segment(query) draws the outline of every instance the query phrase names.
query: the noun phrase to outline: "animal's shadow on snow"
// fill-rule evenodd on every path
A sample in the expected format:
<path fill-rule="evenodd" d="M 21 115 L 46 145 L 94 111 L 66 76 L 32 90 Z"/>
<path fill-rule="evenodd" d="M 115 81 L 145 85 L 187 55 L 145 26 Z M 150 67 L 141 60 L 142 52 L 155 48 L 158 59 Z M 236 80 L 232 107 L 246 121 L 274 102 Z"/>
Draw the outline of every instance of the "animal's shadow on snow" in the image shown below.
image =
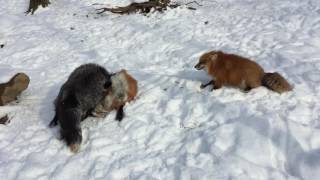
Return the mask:
<path fill-rule="evenodd" d="M 304 150 L 300 144 L 295 137 L 291 134 L 287 120 L 284 121 L 286 126 L 286 132 L 281 129 L 277 129 L 273 128 L 271 129 L 269 121 L 265 119 L 261 119 L 259 120 L 255 117 L 248 117 L 238 121 L 248 127 L 253 129 L 259 134 L 267 139 L 269 138 L 275 147 L 279 149 L 285 155 L 286 161 L 285 167 L 287 172 L 293 176 L 297 177 L 300 179 L 305 179 L 304 175 L 302 171 L 303 166 L 309 167 L 320 167 L 320 149 L 315 149 L 308 152 Z M 278 120 L 281 121 L 280 117 Z"/>
<path fill-rule="evenodd" d="M 159 77 L 156 82 L 158 82 L 160 81 L 162 77 L 166 77 L 170 79 L 171 78 L 175 78 L 179 80 L 191 81 L 199 83 L 206 83 L 213 79 L 211 77 L 207 75 L 207 73 L 203 71 L 199 71 L 191 69 L 185 69 L 174 74 L 158 73 L 151 73 L 147 72 L 140 73 L 142 72 L 136 73 L 134 73 L 138 80 L 139 81 L 144 81 L 153 76 L 156 77 L 158 76 Z M 172 86 L 174 86 L 177 84 L 173 83 L 172 82 Z M 158 86 L 156 83 L 155 86 Z"/>
<path fill-rule="evenodd" d="M 182 79 L 190 81 L 192 81 L 205 82 L 211 80 L 211 76 L 210 78 L 205 71 L 198 71 L 194 69 L 185 69 L 187 70 L 180 71 L 177 73 L 173 75 L 169 75 L 172 77 L 179 78 L 177 79 Z"/>
<path fill-rule="evenodd" d="M 39 115 L 41 120 L 45 127 L 49 129 L 49 130 L 55 137 L 59 138 L 58 132 L 58 128 L 56 128 L 60 126 L 58 125 L 54 127 L 49 127 L 49 124 L 53 118 L 55 114 L 54 103 L 54 101 L 58 94 L 61 86 L 63 82 L 59 82 L 50 87 L 49 91 L 47 93 L 40 104 L 41 104 L 40 109 Z"/>

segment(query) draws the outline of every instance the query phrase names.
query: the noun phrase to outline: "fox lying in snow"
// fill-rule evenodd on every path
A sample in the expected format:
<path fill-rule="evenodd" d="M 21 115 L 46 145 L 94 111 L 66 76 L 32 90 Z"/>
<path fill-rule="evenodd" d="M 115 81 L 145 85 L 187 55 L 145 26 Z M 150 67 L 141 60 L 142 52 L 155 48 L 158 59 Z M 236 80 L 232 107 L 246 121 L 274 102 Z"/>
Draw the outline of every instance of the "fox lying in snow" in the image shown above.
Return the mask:
<path fill-rule="evenodd" d="M 116 119 L 116 120 L 120 121 L 124 118 L 124 113 L 123 109 L 126 102 L 129 102 L 133 100 L 137 94 L 138 89 L 137 82 L 133 77 L 128 74 L 126 70 L 120 70 L 122 71 L 118 72 L 111 76 L 111 80 L 112 84 L 111 89 L 103 100 L 98 104 L 94 110 L 93 109 L 92 115 L 98 117 L 102 117 L 106 116 L 109 112 L 113 110 L 117 110 Z"/>
<path fill-rule="evenodd" d="M 28 87 L 30 80 L 30 78 L 24 73 L 18 73 L 12 77 L 7 83 L 1 83 L 0 86 L 0 106 L 2 106 L 17 99 L 17 96 Z"/>
<path fill-rule="evenodd" d="M 258 87 L 262 85 L 276 92 L 281 93 L 292 90 L 291 86 L 280 74 L 276 73 L 265 73 L 262 67 L 253 61 L 243 57 L 237 55 L 231 54 L 227 54 L 221 51 L 212 51 L 202 55 L 199 60 L 199 61 L 195 67 L 198 71 L 204 69 L 209 75 L 213 77 L 213 80 L 206 84 L 202 84 L 199 88 L 204 88 L 212 83 L 213 87 L 212 90 L 221 88 L 223 86 L 230 86 L 237 87 L 247 92 L 254 88 Z"/>

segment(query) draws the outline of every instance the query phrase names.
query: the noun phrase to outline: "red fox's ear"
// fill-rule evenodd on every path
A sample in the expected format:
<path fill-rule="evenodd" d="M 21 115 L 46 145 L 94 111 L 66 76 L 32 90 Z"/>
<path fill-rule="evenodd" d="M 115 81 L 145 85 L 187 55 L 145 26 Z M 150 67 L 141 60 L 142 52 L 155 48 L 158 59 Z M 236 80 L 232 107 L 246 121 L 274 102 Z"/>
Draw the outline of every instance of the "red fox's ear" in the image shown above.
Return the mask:
<path fill-rule="evenodd" d="M 213 54 L 210 58 L 211 61 L 214 61 L 218 59 L 218 54 Z"/>

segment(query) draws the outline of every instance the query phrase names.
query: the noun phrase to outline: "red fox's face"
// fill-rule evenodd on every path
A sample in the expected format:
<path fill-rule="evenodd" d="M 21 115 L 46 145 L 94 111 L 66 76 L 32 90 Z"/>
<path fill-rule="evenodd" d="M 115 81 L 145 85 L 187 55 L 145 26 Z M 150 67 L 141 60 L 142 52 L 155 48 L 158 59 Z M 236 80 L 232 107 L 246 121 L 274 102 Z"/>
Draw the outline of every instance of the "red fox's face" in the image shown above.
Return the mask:
<path fill-rule="evenodd" d="M 215 61 L 215 59 L 216 61 L 218 56 L 213 50 L 212 52 L 206 53 L 201 56 L 198 63 L 195 66 L 196 69 L 199 70 L 205 69 L 208 73 L 209 66 L 210 68 L 211 66 Z"/>

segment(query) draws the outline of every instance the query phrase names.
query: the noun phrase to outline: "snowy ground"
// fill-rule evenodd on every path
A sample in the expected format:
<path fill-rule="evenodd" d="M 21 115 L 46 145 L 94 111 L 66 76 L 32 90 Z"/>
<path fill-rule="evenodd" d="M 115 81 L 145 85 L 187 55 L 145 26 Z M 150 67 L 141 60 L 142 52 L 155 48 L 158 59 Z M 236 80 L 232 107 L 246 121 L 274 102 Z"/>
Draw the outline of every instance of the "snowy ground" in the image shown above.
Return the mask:
<path fill-rule="evenodd" d="M 28 6 L 28 0 L 0 0 L 0 43 L 5 45 L 0 51 L 0 79 L 5 82 L 13 73 L 21 71 L 27 73 L 31 78 L 30 88 L 22 94 L 19 103 L 0 108 L 0 114 L 10 113 L 11 123 L 6 126 L 0 125 L 0 180 L 17 179 L 77 179 L 81 180 L 100 179 L 195 179 L 239 179 L 243 180 L 254 179 L 272 180 L 293 179 L 315 180 L 320 178 L 320 100 L 320 0 L 214 0 L 197 0 L 202 6 L 193 5 L 197 11 L 180 8 L 169 10 L 163 14 L 157 13 L 147 16 L 138 15 L 122 16 L 107 13 L 102 16 L 95 15 L 95 8 L 102 7 L 93 3 L 103 3 L 107 5 L 125 5 L 131 1 L 125 0 L 51 0 L 52 4 L 48 8 L 39 10 L 32 16 L 25 16 L 24 12 Z M 86 62 L 94 62 L 103 65 L 110 71 L 117 71 L 122 68 L 127 69 L 139 82 L 139 97 L 125 109 L 127 116 L 119 125 L 114 119 L 114 113 L 104 119 L 89 118 L 82 124 L 84 140 L 81 150 L 78 154 L 72 154 L 66 146 L 59 140 L 58 128 L 50 129 L 46 126 L 52 118 L 54 113 L 52 103 L 60 87 L 74 68 Z M 209 93 L 209 89 L 199 90 L 200 83 L 209 80 L 205 73 L 197 71 L 193 68 L 201 54 L 210 50 L 222 50 L 254 59 L 268 71 L 277 71 L 287 78 L 294 86 L 294 91 L 281 95 L 272 92 L 262 87 L 245 94 L 236 89 L 225 88 Z"/>

